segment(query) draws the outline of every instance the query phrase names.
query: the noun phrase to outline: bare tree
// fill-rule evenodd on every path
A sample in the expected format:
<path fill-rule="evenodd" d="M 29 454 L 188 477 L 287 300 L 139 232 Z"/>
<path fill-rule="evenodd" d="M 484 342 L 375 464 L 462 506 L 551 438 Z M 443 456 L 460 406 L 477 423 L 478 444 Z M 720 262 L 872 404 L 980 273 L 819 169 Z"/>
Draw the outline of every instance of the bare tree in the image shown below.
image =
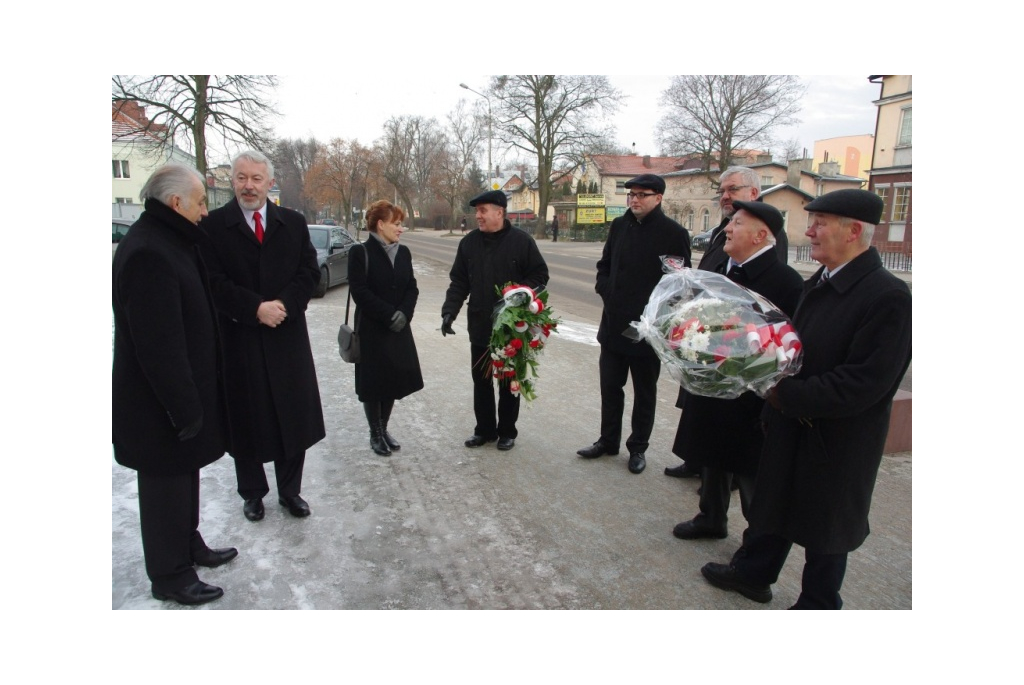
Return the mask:
<path fill-rule="evenodd" d="M 275 175 L 280 194 L 281 204 L 301 211 L 310 223 L 316 220 L 320 206 L 307 192 L 306 185 L 307 174 L 315 165 L 325 149 L 322 143 L 312 137 L 305 140 L 299 139 L 279 139 L 273 149 L 268 155 L 275 165 Z"/>
<path fill-rule="evenodd" d="M 336 138 L 331 141 L 306 174 L 306 193 L 322 205 L 326 204 L 337 203 L 343 224 L 348 227 L 353 216 L 353 208 L 362 209 L 362 200 L 366 193 L 366 181 L 371 159 L 371 151 L 355 141 L 350 142 Z"/>
<path fill-rule="evenodd" d="M 445 152 L 441 159 L 440 169 L 441 173 L 440 194 L 448 205 L 452 221 L 448 226 L 451 232 L 457 212 L 465 203 L 467 192 L 472 189 L 469 185 L 469 172 L 474 163 L 476 155 L 486 135 L 486 127 L 481 115 L 470 115 L 466 110 L 466 100 L 459 100 L 454 110 L 447 115 L 447 128 L 445 134 Z"/>
<path fill-rule="evenodd" d="M 436 182 L 439 176 L 439 169 L 444 146 L 444 138 L 439 129 L 436 120 L 413 116 L 391 117 L 384 125 L 384 135 L 375 143 L 375 149 L 381 162 L 383 176 L 392 186 L 404 204 L 411 221 L 415 216 L 415 209 L 437 196 Z"/>
<path fill-rule="evenodd" d="M 773 160 L 785 163 L 794 160 L 803 158 L 804 152 L 799 139 L 795 138 L 791 138 L 784 141 L 777 142 L 774 146 L 779 152 L 773 155 Z"/>
<path fill-rule="evenodd" d="M 676 155 L 700 154 L 703 170 L 710 170 L 715 162 L 723 169 L 731 162 L 733 150 L 746 147 L 771 145 L 770 134 L 776 128 L 800 123 L 794 116 L 799 110 L 799 101 L 807 89 L 794 75 L 684 75 L 673 77 L 670 87 L 662 95 L 662 105 L 669 109 L 659 123 L 663 152 Z"/>
<path fill-rule="evenodd" d="M 123 133 L 126 138 L 143 132 L 156 135 L 165 145 L 179 144 L 195 154 L 198 170 L 204 175 L 208 167 L 209 134 L 213 133 L 225 144 L 267 151 L 272 137 L 267 121 L 278 114 L 269 96 L 278 83 L 274 75 L 172 75 L 132 76 L 114 75 L 112 79 L 112 102 L 116 112 L 133 100 L 146 108 L 148 121 L 140 123 L 137 129 Z"/>
<path fill-rule="evenodd" d="M 616 111 L 623 97 L 604 76 L 503 75 L 492 78 L 489 90 L 498 102 L 494 115 L 494 124 L 503 142 L 537 157 L 539 209 L 535 233 L 538 237 L 544 235 L 548 202 L 551 195 L 551 176 L 556 163 L 570 165 L 600 140 L 610 135 L 610 129 L 600 127 L 596 120 L 600 116 Z"/>

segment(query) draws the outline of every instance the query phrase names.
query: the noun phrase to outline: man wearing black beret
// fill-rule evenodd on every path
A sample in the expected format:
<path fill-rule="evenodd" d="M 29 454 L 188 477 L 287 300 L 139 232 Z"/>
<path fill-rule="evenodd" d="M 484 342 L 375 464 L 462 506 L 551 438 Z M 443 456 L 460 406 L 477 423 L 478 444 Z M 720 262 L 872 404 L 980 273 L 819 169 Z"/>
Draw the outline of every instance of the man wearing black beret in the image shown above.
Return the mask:
<path fill-rule="evenodd" d="M 810 216 L 811 257 L 824 266 L 807 281 L 793 320 L 805 353 L 799 374 L 783 379 L 769 391 L 761 418 L 766 432 L 751 510 L 749 535 L 730 564 L 706 563 L 701 572 L 711 584 L 761 602 L 772 599 L 771 583 L 775 583 L 794 542 L 806 549 L 801 592 L 793 608 L 841 609 L 840 591 L 845 574 L 848 553 L 858 548 L 869 534 L 868 516 L 873 490 L 886 439 L 893 398 L 911 361 L 911 294 L 907 285 L 885 269 L 871 241 L 884 204 L 876 194 L 861 190 L 840 190 L 821 196 L 804 207 Z"/>
<path fill-rule="evenodd" d="M 651 347 L 623 335 L 630 327 L 630 323 L 639 320 L 653 290 L 663 275 L 661 256 L 673 256 L 681 259 L 688 268 L 691 264 L 689 235 L 682 226 L 664 214 L 661 205 L 666 186 L 663 178 L 652 174 L 643 174 L 625 182 L 630 211 L 612 222 L 602 256 L 597 265 L 596 289 L 604 304 L 598 336 L 601 347 L 599 366 L 601 397 L 601 431 L 599 439 L 589 447 L 577 451 L 584 459 L 617 454 L 620 447 L 625 397 L 624 388 L 628 376 L 632 377 L 634 396 L 630 434 L 625 444 L 629 453 L 628 470 L 639 475 L 646 466 L 645 456 L 654 422 L 660 361 Z"/>
<path fill-rule="evenodd" d="M 473 230 L 460 241 L 450 275 L 450 283 L 442 309 L 442 335 L 455 334 L 452 325 L 468 295 L 467 328 L 471 345 L 471 372 L 474 385 L 474 408 L 476 423 L 473 434 L 465 441 L 464 446 L 474 448 L 497 440 L 497 449 L 505 451 L 513 449 L 518 434 L 516 424 L 519 414 L 520 396 L 512 393 L 507 382 L 499 382 L 496 420 L 493 381 L 490 374 L 491 360 L 488 351 L 492 330 L 492 312 L 501 297 L 497 290 L 509 282 L 525 285 L 537 291 L 544 288 L 548 280 L 548 268 L 532 236 L 512 227 L 506 216 L 507 199 L 503 191 L 488 191 L 472 199 L 469 204 L 476 209 L 477 230 Z"/>

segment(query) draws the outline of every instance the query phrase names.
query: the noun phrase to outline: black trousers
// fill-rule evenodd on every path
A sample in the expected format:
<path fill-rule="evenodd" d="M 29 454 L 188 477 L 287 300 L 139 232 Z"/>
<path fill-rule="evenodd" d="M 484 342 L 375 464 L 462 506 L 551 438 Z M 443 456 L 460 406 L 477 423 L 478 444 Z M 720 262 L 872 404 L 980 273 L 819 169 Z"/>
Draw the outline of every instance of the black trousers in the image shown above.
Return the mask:
<path fill-rule="evenodd" d="M 257 461 L 235 458 L 235 468 L 239 494 L 244 500 L 265 497 L 269 492 L 269 487 L 263 463 Z M 305 453 L 304 450 L 291 459 L 279 459 L 274 461 L 277 489 L 279 497 L 288 497 L 300 495 Z"/>
<path fill-rule="evenodd" d="M 840 593 L 847 565 L 848 554 L 823 554 L 807 549 L 805 553 L 805 563 L 803 568 L 801 594 L 791 609 L 841 609 L 843 604 Z M 791 549 L 793 543 L 778 535 L 761 533 L 745 534 L 744 545 L 733 557 L 731 564 L 744 576 L 753 582 L 771 584 L 776 582 Z"/>
<path fill-rule="evenodd" d="M 520 397 L 510 392 L 508 383 L 498 382 L 497 420 L 495 416 L 494 382 L 491 376 L 492 363 L 487 346 L 471 344 L 471 370 L 473 382 L 474 411 L 476 422 L 474 434 L 490 439 L 495 438 L 516 438 L 518 434 L 516 427 L 520 409 Z"/>
<path fill-rule="evenodd" d="M 702 485 L 699 506 L 700 512 L 695 519 L 715 528 L 727 529 L 728 513 L 731 497 L 731 486 L 734 480 L 739 488 L 741 511 L 747 521 L 754 492 L 756 477 L 731 473 L 714 467 L 704 467 L 701 472 Z"/>
<path fill-rule="evenodd" d="M 198 531 L 199 519 L 199 470 L 186 474 L 167 476 L 137 473 L 139 506 L 142 542 L 147 574 L 155 590 L 162 593 L 174 592 L 195 582 L 199 579 L 192 563 L 192 553 L 204 550 L 206 545 Z"/>
<path fill-rule="evenodd" d="M 601 399 L 601 442 L 613 451 L 619 449 L 621 443 L 622 423 L 625 401 L 624 387 L 628 376 L 632 377 L 634 399 L 631 420 L 631 433 L 625 442 L 628 452 L 645 452 L 649 445 L 649 440 L 654 424 L 657 395 L 657 383 L 661 368 L 661 362 L 657 357 L 621 355 L 602 346 L 599 359 Z"/>

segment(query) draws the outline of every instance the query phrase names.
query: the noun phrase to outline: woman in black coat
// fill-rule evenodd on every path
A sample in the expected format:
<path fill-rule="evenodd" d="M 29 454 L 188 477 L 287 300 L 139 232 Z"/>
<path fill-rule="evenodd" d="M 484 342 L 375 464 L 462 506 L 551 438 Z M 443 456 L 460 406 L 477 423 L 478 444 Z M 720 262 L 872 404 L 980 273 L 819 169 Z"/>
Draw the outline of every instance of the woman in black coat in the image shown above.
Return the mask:
<path fill-rule="evenodd" d="M 356 305 L 355 321 L 360 338 L 361 361 L 355 365 L 355 387 L 369 423 L 371 447 L 376 454 L 386 456 L 400 449 L 400 444 L 388 433 L 388 424 L 395 401 L 422 389 L 424 385 L 410 324 L 418 297 L 418 288 L 414 277 L 409 248 L 399 245 L 405 212 L 384 199 L 370 205 L 366 218 L 370 237 L 358 248 L 351 249 L 349 256 L 349 286 Z"/>

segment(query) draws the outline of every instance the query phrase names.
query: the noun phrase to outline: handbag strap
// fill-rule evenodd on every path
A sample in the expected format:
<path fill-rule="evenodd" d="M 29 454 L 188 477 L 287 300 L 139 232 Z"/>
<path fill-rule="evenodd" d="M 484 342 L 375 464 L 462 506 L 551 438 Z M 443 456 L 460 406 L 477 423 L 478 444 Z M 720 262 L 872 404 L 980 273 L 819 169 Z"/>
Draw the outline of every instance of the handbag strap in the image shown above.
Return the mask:
<path fill-rule="evenodd" d="M 348 325 L 349 313 L 349 309 L 351 301 L 351 288 L 349 285 L 346 307 L 345 319 L 344 321 L 345 325 Z M 365 267 L 366 271 L 367 278 L 368 277 L 369 267 L 369 256 L 364 242 L 363 246 L 364 250 Z M 355 322 L 352 324 L 355 325 Z"/>

